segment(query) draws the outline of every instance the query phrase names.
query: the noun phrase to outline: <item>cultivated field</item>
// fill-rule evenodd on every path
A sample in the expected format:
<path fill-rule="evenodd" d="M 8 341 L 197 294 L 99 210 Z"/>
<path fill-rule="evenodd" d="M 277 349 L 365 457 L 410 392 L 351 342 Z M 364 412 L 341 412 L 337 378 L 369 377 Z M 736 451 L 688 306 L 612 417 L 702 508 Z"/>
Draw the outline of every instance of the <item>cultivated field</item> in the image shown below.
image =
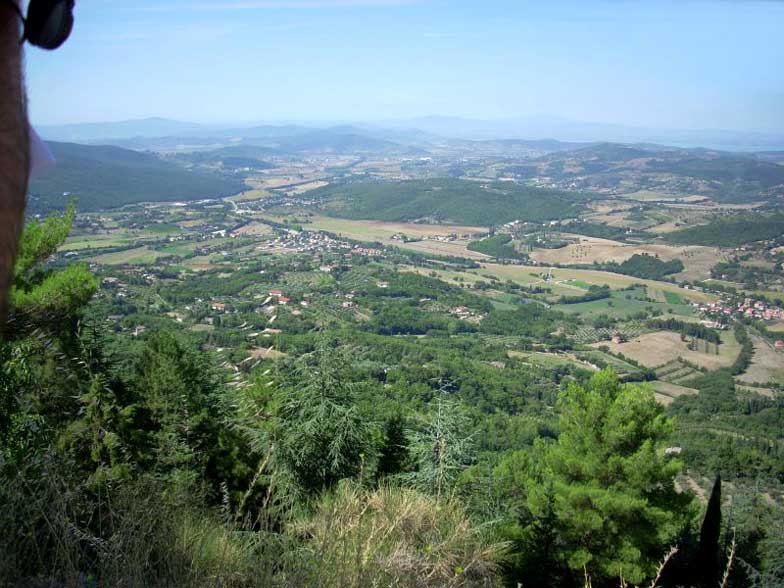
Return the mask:
<path fill-rule="evenodd" d="M 590 362 L 582 360 L 572 354 L 564 353 L 526 352 L 511 350 L 507 352 L 508 357 L 520 359 L 538 366 L 550 367 L 553 368 L 566 365 L 572 365 L 584 369 L 592 371 L 597 371 L 598 367 Z"/>
<path fill-rule="evenodd" d="M 403 249 L 431 255 L 463 257 L 477 260 L 488 259 L 487 255 L 466 249 L 470 241 L 459 241 L 445 242 L 429 240 L 396 244 Z"/>
<path fill-rule="evenodd" d="M 105 235 L 88 235 L 75 237 L 69 240 L 60 247 L 58 251 L 80 251 L 88 249 L 97 249 L 113 247 L 120 247 L 130 244 L 133 240 L 129 237 L 124 237 L 114 234 L 109 234 Z"/>
<path fill-rule="evenodd" d="M 107 265 L 140 265 L 152 263 L 164 254 L 160 252 L 152 250 L 145 246 L 117 252 L 103 254 L 90 258 L 90 261 L 100 264 Z"/>
<path fill-rule="evenodd" d="M 771 382 L 784 383 L 784 353 L 778 351 L 766 341 L 760 337 L 752 334 L 750 336 L 754 344 L 754 352 L 751 364 L 744 374 L 737 377 L 740 382 L 765 384 Z"/>
<path fill-rule="evenodd" d="M 454 285 L 464 285 L 462 284 L 472 285 L 477 282 L 485 281 L 484 278 L 475 274 L 461 271 L 443 270 L 438 270 L 427 268 L 408 266 L 401 266 L 398 271 L 406 271 L 428 276 L 435 274 L 439 279 Z"/>
<path fill-rule="evenodd" d="M 266 224 L 258 222 L 252 222 L 236 230 L 233 234 L 240 236 L 260 236 L 269 235 L 274 232 L 270 226 Z"/>
<path fill-rule="evenodd" d="M 318 215 L 307 216 L 308 222 L 302 226 L 307 230 L 324 230 L 342 237 L 362 241 L 377 242 L 427 254 L 446 256 L 457 256 L 476 259 L 487 259 L 486 255 L 466 249 L 470 239 L 464 239 L 446 242 L 428 239 L 437 236 L 445 236 L 453 234 L 465 236 L 471 236 L 485 233 L 487 229 L 480 227 L 449 225 L 435 225 L 412 223 L 341 219 Z M 391 238 L 400 233 L 408 238 L 419 240 L 407 243 Z M 260 218 L 269 218 L 277 222 L 283 222 L 286 217 L 280 216 L 260 215 Z"/>
<path fill-rule="evenodd" d="M 329 185 L 329 182 L 323 181 L 318 180 L 298 185 L 287 190 L 287 193 L 290 194 L 299 195 L 309 191 Z"/>
<path fill-rule="evenodd" d="M 693 395 L 698 393 L 698 390 L 662 381 L 655 381 L 650 384 L 654 390 L 656 399 L 662 404 L 667 405 L 671 404 L 677 397 L 685 395 Z"/>
<path fill-rule="evenodd" d="M 601 342 L 592 344 L 593 348 L 605 345 L 614 353 L 620 353 L 629 358 L 635 360 L 646 367 L 652 368 L 660 366 L 681 358 L 706 369 L 713 370 L 728 366 L 735 360 L 740 348 L 733 338 L 727 337 L 726 342 L 719 347 L 719 355 L 689 349 L 687 343 L 682 341 L 678 333 L 662 331 L 644 334 L 629 341 L 621 343 Z"/>
<path fill-rule="evenodd" d="M 191 254 L 199 244 L 195 242 L 181 242 L 179 241 L 159 248 L 158 251 L 166 255 L 174 255 L 183 256 Z"/>
<path fill-rule="evenodd" d="M 307 175 L 311 177 L 305 177 L 294 175 L 270 177 L 265 176 L 253 178 L 251 183 L 255 188 L 263 190 L 272 190 L 288 186 L 293 188 L 293 185 L 303 185 L 307 183 L 322 180 L 318 176 Z"/>
<path fill-rule="evenodd" d="M 710 269 L 723 257 L 717 248 L 694 246 L 678 247 L 660 244 L 629 244 L 610 240 L 574 235 L 566 235 L 577 240 L 576 242 L 558 249 L 544 249 L 536 250 L 529 255 L 539 263 L 568 265 L 613 262 L 622 262 L 637 254 L 646 254 L 659 257 L 663 262 L 678 258 L 684 263 L 685 269 L 683 273 L 691 279 L 704 279 L 710 277 Z"/>
<path fill-rule="evenodd" d="M 260 189 L 253 189 L 242 193 L 235 196 L 228 197 L 224 200 L 238 202 L 252 201 L 261 199 L 266 197 L 270 195 L 270 192 Z"/>
<path fill-rule="evenodd" d="M 453 225 L 440 225 L 398 222 L 390 222 L 367 220 L 355 220 L 341 219 L 325 216 L 315 215 L 308 219 L 312 222 L 306 226 L 349 236 L 354 233 L 366 241 L 374 238 L 379 240 L 391 238 L 394 234 L 403 234 L 409 237 L 422 239 L 433 236 L 454 234 L 463 235 L 473 235 L 486 233 L 487 229 L 482 227 L 477 227 Z"/>
<path fill-rule="evenodd" d="M 625 319 L 641 312 L 646 312 L 653 308 L 669 314 L 677 315 L 679 319 L 688 321 L 695 320 L 694 308 L 684 300 L 678 293 L 658 290 L 652 287 L 645 287 L 627 291 L 614 291 L 609 298 L 574 304 L 558 304 L 557 309 L 568 314 L 591 315 L 605 314 L 613 318 Z M 649 299 L 654 300 L 653 304 Z"/>
<path fill-rule="evenodd" d="M 773 389 L 764 387 L 752 386 L 746 386 L 736 383 L 736 390 L 742 392 L 757 394 L 769 398 L 776 398 L 776 393 Z"/>
<path fill-rule="evenodd" d="M 715 301 L 717 297 L 708 293 L 685 289 L 673 284 L 651 280 L 647 280 L 604 271 L 560 268 L 553 268 L 550 279 L 546 281 L 542 276 L 548 274 L 550 268 L 513 265 L 504 265 L 488 263 L 484 263 L 481 270 L 470 270 L 477 273 L 493 275 L 501 280 L 511 280 L 526 286 L 537 285 L 546 287 L 559 286 L 567 287 L 571 295 L 579 294 L 582 290 L 579 286 L 583 284 L 594 285 L 606 285 L 613 289 L 621 289 L 634 284 L 642 284 L 655 290 L 677 293 L 683 300 L 700 302 Z"/>
<path fill-rule="evenodd" d="M 638 190 L 640 191 L 624 194 L 620 197 L 637 201 L 670 201 L 675 202 L 680 201 L 687 202 L 691 202 L 707 200 L 707 197 L 700 195 L 675 195 L 667 193 L 648 190 Z"/>

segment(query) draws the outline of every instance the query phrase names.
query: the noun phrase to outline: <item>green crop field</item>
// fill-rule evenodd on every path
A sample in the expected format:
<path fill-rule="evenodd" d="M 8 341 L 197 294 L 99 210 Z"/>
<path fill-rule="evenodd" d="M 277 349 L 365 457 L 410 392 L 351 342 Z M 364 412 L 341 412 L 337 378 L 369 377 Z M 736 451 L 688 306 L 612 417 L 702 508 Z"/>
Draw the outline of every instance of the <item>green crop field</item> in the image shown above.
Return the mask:
<path fill-rule="evenodd" d="M 590 288 L 591 284 L 582 280 L 571 280 L 569 283 L 574 286 L 587 290 Z"/>
<path fill-rule="evenodd" d="M 107 235 L 105 238 L 98 236 L 95 237 L 91 236 L 78 237 L 63 244 L 58 251 L 80 251 L 88 249 L 97 249 L 126 246 L 132 243 L 132 239 Z"/>
<path fill-rule="evenodd" d="M 183 256 L 191 254 L 199 244 L 196 243 L 179 242 L 171 244 L 158 248 L 158 252 L 168 255 L 176 255 Z"/>
<path fill-rule="evenodd" d="M 673 305 L 680 305 L 684 303 L 681 297 L 678 293 L 669 291 L 664 291 L 664 296 L 667 303 Z"/>
<path fill-rule="evenodd" d="M 603 314 L 616 318 L 625 319 L 637 313 L 657 310 L 667 314 L 677 315 L 681 317 L 691 317 L 695 314 L 693 308 L 688 304 L 683 304 L 681 298 L 676 294 L 680 304 L 671 304 L 658 301 L 652 302 L 645 300 L 646 289 L 636 289 L 631 291 L 621 290 L 613 291 L 609 298 L 574 304 L 559 304 L 554 308 L 570 314 L 592 316 Z"/>
<path fill-rule="evenodd" d="M 144 231 L 151 234 L 158 236 L 165 235 L 172 235 L 181 233 L 182 229 L 176 224 L 170 223 L 154 223 L 145 227 Z"/>
<path fill-rule="evenodd" d="M 154 263 L 156 259 L 162 255 L 160 252 L 154 251 L 145 246 L 137 248 L 95 256 L 90 259 L 94 262 L 105 265 L 123 265 L 127 264 L 134 265 L 141 265 Z"/>
<path fill-rule="evenodd" d="M 659 290 L 677 293 L 685 300 L 704 301 L 715 301 L 717 297 L 708 293 L 685 289 L 673 284 L 652 280 L 642 279 L 604 271 L 560 268 L 549 269 L 544 267 L 532 268 L 527 266 L 513 265 L 488 264 L 482 264 L 482 273 L 488 273 L 494 275 L 500 279 L 510 279 L 523 285 L 535 284 L 549 287 L 555 284 L 561 285 L 577 283 L 602 286 L 606 285 L 613 289 L 621 289 L 634 284 L 639 284 L 655 288 Z M 540 273 L 546 275 L 550 272 L 550 279 L 546 282 L 541 278 Z M 572 286 L 572 295 L 577 287 Z"/>

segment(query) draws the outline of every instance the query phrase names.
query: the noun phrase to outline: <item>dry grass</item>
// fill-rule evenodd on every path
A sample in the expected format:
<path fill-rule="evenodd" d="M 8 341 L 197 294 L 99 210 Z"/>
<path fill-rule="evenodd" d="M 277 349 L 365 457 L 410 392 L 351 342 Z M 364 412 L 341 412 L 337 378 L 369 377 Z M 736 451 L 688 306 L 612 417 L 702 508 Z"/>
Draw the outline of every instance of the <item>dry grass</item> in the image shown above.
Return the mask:
<path fill-rule="evenodd" d="M 286 354 L 270 347 L 269 349 L 263 348 L 257 348 L 249 350 L 250 357 L 254 359 L 277 359 L 285 356 Z"/>
<path fill-rule="evenodd" d="M 769 388 L 760 387 L 754 386 L 747 386 L 736 384 L 736 388 L 738 391 L 755 394 L 769 398 L 776 398 L 776 393 L 773 389 Z"/>
<path fill-rule="evenodd" d="M 613 353 L 621 353 L 625 356 L 635 360 L 646 367 L 652 368 L 657 367 L 681 358 L 706 369 L 713 370 L 728 366 L 733 362 L 739 350 L 737 343 L 733 346 L 730 341 L 720 346 L 720 355 L 715 355 L 689 349 L 686 342 L 681 341 L 680 335 L 676 333 L 667 331 L 644 334 L 624 343 L 601 342 L 593 344 L 592 347 L 608 346 Z"/>
<path fill-rule="evenodd" d="M 504 552 L 501 544 L 489 542 L 456 502 L 437 500 L 409 489 L 385 488 L 370 491 L 348 481 L 320 499 L 312 512 L 295 519 L 283 494 L 279 506 L 266 502 L 245 510 L 245 501 L 235 513 L 227 501 L 219 512 L 198 507 L 200 500 L 181 485 L 166 485 L 152 477 L 101 486 L 98 498 L 83 482 L 79 486 L 68 478 L 73 472 L 53 459 L 27 467 L 0 485 L 0 527 L 9 531 L 0 535 L 0 585 L 9 587 L 98 586 L 134 588 L 200 588 L 209 586 L 227 588 L 363 588 L 373 586 L 405 588 L 490 588 L 499 584 L 496 562 Z M 260 473 L 268 464 L 266 456 L 259 467 Z"/>
<path fill-rule="evenodd" d="M 362 588 L 369 586 L 453 587 L 492 586 L 496 584 L 496 561 L 503 551 L 503 545 L 486 542 L 470 522 L 462 508 L 454 502 L 439 502 L 414 490 L 383 488 L 367 493 L 350 484 L 341 484 L 333 495 L 323 499 L 314 516 L 294 526 L 297 533 L 306 536 L 306 542 L 314 557 L 312 561 L 318 565 L 318 585 L 323 587 Z"/>

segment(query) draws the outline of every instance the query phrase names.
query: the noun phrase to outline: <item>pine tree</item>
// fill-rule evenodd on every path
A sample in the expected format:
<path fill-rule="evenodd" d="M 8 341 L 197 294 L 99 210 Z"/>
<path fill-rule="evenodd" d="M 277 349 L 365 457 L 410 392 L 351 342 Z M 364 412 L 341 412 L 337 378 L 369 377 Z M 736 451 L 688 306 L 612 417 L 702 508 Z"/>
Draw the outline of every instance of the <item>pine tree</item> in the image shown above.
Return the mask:
<path fill-rule="evenodd" d="M 31 322 L 36 326 L 47 325 L 55 332 L 62 331 L 62 320 L 71 317 L 87 303 L 97 289 L 97 281 L 84 264 L 73 264 L 61 269 L 53 269 L 43 263 L 64 243 L 70 232 L 75 215 L 75 209 L 72 204 L 62 216 L 52 215 L 42 222 L 33 219 L 25 228 L 20 240 L 19 251 L 15 265 L 13 283 L 10 296 L 12 310 L 11 323 L 20 321 Z"/>
<path fill-rule="evenodd" d="M 550 519 L 555 512 L 557 534 L 555 559 L 565 561 L 568 568 L 579 574 L 585 569 L 596 580 L 618 577 L 619 571 L 628 582 L 639 583 L 652 572 L 669 543 L 688 521 L 688 498 L 675 491 L 674 478 L 682 464 L 664 456 L 664 443 L 674 427 L 647 387 L 620 383 L 613 372 L 605 370 L 594 375 L 586 389 L 573 383 L 558 401 L 560 433 L 557 443 L 550 445 L 540 441 L 537 448 L 543 463 L 540 475 L 531 477 L 526 485 L 527 505 L 535 522 Z"/>

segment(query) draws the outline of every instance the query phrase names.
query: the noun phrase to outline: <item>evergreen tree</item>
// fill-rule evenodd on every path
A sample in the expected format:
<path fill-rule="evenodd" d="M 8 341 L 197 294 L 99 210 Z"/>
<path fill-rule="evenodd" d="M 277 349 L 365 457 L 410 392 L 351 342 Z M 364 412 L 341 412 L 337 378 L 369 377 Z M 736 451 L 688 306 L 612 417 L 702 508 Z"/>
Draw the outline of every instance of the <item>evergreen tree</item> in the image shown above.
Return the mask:
<path fill-rule="evenodd" d="M 717 474 L 708 503 L 706 513 L 701 528 L 697 556 L 694 569 L 700 577 L 700 585 L 704 588 L 712 588 L 718 585 L 721 574 L 719 545 L 721 530 L 721 475 Z"/>
<path fill-rule="evenodd" d="M 379 454 L 377 470 L 377 476 L 381 477 L 398 474 L 404 470 L 408 457 L 407 439 L 405 429 L 405 422 L 402 416 L 398 414 L 387 419 L 384 425 L 383 432 L 383 439 Z"/>
<path fill-rule="evenodd" d="M 274 417 L 271 442 L 275 449 L 277 464 L 293 483 L 295 489 L 307 495 L 313 495 L 332 486 L 340 480 L 360 476 L 369 465 L 375 462 L 375 447 L 373 443 L 374 424 L 357 406 L 357 387 L 352 381 L 348 351 L 321 338 L 315 351 L 302 357 L 296 362 L 292 374 L 279 386 L 274 401 Z"/>

